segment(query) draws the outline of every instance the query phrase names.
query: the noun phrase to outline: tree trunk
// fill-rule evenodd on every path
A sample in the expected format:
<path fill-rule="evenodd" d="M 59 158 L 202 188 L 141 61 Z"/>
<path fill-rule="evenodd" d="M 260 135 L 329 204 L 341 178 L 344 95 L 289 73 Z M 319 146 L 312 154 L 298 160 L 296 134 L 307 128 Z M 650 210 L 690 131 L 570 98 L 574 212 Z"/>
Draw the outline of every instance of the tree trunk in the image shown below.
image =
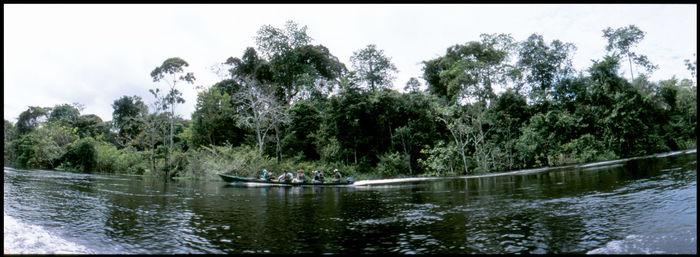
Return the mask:
<path fill-rule="evenodd" d="M 174 119 L 174 101 L 171 105 L 170 129 L 170 133 L 169 137 L 170 141 L 168 164 L 168 169 L 166 172 L 166 179 L 169 178 L 169 175 L 172 170 L 172 161 L 173 143 L 173 139 Z"/>
<path fill-rule="evenodd" d="M 278 125 L 275 125 L 276 146 L 276 152 L 277 162 L 278 164 L 281 160 L 281 150 L 279 134 L 279 129 Z"/>
<path fill-rule="evenodd" d="M 411 156 L 412 155 L 408 154 L 406 156 L 408 164 L 409 170 L 409 174 L 413 175 L 412 174 L 412 169 L 411 160 Z"/>
<path fill-rule="evenodd" d="M 369 81 L 371 82 L 371 89 L 374 93 L 375 89 L 375 84 L 374 80 Z M 370 60 L 369 67 L 369 74 L 373 74 L 372 64 Z"/>
<path fill-rule="evenodd" d="M 631 58 L 629 54 L 628 55 L 628 59 L 630 67 L 631 77 L 632 77 L 632 81 L 634 81 L 634 77 L 633 72 Z"/>
<path fill-rule="evenodd" d="M 461 154 L 465 170 L 465 175 L 468 175 L 468 168 L 466 160 L 466 157 L 464 152 L 464 148 L 462 146 L 461 150 Z"/>
<path fill-rule="evenodd" d="M 405 139 L 403 134 L 400 134 L 401 138 L 401 142 L 403 147 L 404 153 L 406 156 L 408 164 L 409 172 L 409 174 L 412 174 L 412 170 L 410 154 L 407 150 Z"/>

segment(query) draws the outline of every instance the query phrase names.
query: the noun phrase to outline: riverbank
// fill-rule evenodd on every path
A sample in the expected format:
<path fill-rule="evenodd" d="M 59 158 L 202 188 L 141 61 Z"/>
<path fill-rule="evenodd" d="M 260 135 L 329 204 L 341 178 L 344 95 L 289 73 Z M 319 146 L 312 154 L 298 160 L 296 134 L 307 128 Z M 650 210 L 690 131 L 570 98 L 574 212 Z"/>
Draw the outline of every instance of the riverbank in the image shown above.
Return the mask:
<path fill-rule="evenodd" d="M 697 149 L 690 149 L 688 150 L 676 151 L 629 158 L 622 159 L 579 164 L 553 167 L 548 167 L 519 170 L 476 175 L 456 176 L 432 177 L 408 178 L 375 179 L 361 180 L 355 182 L 354 185 L 358 186 L 365 185 L 376 185 L 398 183 L 402 183 L 422 181 L 455 179 L 462 178 L 466 179 L 471 178 L 492 177 L 497 176 L 514 175 L 518 174 L 521 175 L 541 172 L 561 169 L 580 168 L 615 165 L 629 161 L 638 159 L 642 159 L 655 157 L 659 157 L 659 158 L 688 153 L 696 153 Z"/>

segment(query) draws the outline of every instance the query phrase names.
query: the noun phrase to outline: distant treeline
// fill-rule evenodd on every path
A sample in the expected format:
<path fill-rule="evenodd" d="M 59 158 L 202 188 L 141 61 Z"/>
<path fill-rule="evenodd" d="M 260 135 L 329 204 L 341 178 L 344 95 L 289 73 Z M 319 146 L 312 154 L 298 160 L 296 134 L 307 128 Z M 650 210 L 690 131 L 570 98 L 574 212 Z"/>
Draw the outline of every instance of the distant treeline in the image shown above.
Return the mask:
<path fill-rule="evenodd" d="M 124 173 L 171 177 L 211 178 L 221 172 L 250 175 L 264 168 L 275 171 L 299 169 L 329 171 L 338 167 L 344 174 L 358 178 L 460 175 L 615 159 L 696 147 L 697 106 L 696 61 L 684 61 L 693 80 L 672 78 L 656 82 L 648 81 L 648 74 L 657 68 L 646 56 L 633 50 L 646 34 L 633 25 L 601 31 L 608 41 L 607 54 L 584 71 L 575 71 L 570 63 L 576 45 L 555 40 L 547 43 L 541 35 L 533 34 L 522 42 L 504 34 L 484 34 L 477 40 L 449 47 L 443 56 L 422 62 L 425 86 L 412 77 L 401 92 L 391 89 L 397 70 L 390 58 L 373 44 L 354 52 L 349 68 L 322 45 L 314 45 L 304 28 L 291 21 L 282 28 L 262 26 L 255 36 L 257 47 L 248 47 L 241 57 L 230 57 L 212 68 L 222 80 L 208 87 L 199 87 L 195 111 L 188 120 L 173 115 L 174 105 L 185 103 L 178 88 L 196 84 L 195 74 L 187 71 L 188 63 L 180 58 L 169 58 L 151 72 L 153 87 L 144 86 L 153 99 L 145 102 L 140 96 L 123 96 L 113 101 L 113 120 L 104 122 L 94 114 L 81 114 L 82 106 L 78 103 L 44 107 L 30 107 L 20 114 L 15 125 L 5 119 L 4 165 L 22 168 L 57 169 L 87 172 Z M 621 76 L 622 70 L 631 72 L 632 82 Z"/>

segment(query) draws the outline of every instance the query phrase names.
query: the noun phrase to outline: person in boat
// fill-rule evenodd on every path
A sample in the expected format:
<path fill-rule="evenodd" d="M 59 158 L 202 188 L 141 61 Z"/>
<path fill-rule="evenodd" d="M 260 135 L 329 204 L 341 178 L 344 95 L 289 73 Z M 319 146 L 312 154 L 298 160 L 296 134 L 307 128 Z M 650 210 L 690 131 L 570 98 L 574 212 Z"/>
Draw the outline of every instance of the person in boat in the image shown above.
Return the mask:
<path fill-rule="evenodd" d="M 266 181 L 268 180 L 268 171 L 265 169 L 263 169 L 262 173 L 263 173 L 261 177 L 259 178 Z"/>
<path fill-rule="evenodd" d="M 297 175 L 292 182 L 295 183 L 304 183 L 305 181 L 305 177 L 303 169 L 299 169 L 298 171 L 297 169 Z"/>
<path fill-rule="evenodd" d="M 287 173 L 285 169 L 281 174 L 282 175 L 278 176 L 277 181 L 280 182 L 285 182 L 286 176 L 287 178 Z"/>
<path fill-rule="evenodd" d="M 275 175 L 273 170 L 271 170 L 272 171 L 269 171 L 268 175 L 268 179 L 266 180 L 270 181 L 275 179 Z"/>
<path fill-rule="evenodd" d="M 287 171 L 288 170 L 284 170 L 280 176 L 278 178 L 278 182 L 287 182 L 287 183 L 292 181 L 294 177 L 292 173 Z"/>
<path fill-rule="evenodd" d="M 312 181 L 314 183 L 323 183 L 324 179 L 323 180 L 323 175 L 320 171 L 316 170 L 313 171 L 314 177 Z"/>
<path fill-rule="evenodd" d="M 338 170 L 337 168 L 332 172 L 334 172 L 334 176 L 332 180 L 333 183 L 337 183 L 341 181 L 342 176 Z"/>

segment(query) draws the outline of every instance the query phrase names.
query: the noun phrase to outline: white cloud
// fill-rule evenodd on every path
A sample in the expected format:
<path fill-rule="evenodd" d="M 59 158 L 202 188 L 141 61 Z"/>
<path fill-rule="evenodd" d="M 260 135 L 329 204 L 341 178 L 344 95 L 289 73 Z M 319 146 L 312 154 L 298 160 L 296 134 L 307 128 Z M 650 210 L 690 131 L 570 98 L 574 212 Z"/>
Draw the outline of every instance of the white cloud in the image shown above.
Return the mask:
<path fill-rule="evenodd" d="M 124 95 L 139 95 L 148 103 L 153 100 L 147 90 L 154 86 L 149 73 L 167 58 L 177 56 L 187 60 L 197 79 L 196 85 L 211 86 L 218 78 L 209 70 L 210 66 L 231 56 L 240 57 L 246 47 L 253 46 L 255 33 L 265 23 L 280 28 L 288 19 L 307 26 L 314 44 L 322 44 L 350 68 L 349 58 L 353 52 L 374 43 L 388 55 L 400 71 L 394 83 L 395 89 L 401 89 L 410 77 L 422 77 L 421 62 L 443 55 L 449 46 L 479 39 L 480 33 L 509 33 L 517 40 L 523 40 L 533 33 L 542 34 L 547 42 L 555 39 L 576 44 L 578 49 L 574 56 L 574 64 L 579 71 L 589 67 L 592 59 L 599 59 L 605 54 L 601 29 L 608 27 L 618 27 L 635 24 L 648 34 L 637 49 L 661 67 L 651 78 L 655 80 L 689 76 L 682 61 L 697 52 L 697 20 L 696 5 L 424 5 L 4 5 L 4 118 L 14 122 L 19 114 L 30 106 L 52 106 L 64 103 L 80 102 L 86 106 L 84 113 L 94 113 L 106 120 L 111 120 L 112 102 Z M 195 86 L 180 86 L 187 102 L 176 109 L 179 114 L 189 119 L 196 103 Z"/>

